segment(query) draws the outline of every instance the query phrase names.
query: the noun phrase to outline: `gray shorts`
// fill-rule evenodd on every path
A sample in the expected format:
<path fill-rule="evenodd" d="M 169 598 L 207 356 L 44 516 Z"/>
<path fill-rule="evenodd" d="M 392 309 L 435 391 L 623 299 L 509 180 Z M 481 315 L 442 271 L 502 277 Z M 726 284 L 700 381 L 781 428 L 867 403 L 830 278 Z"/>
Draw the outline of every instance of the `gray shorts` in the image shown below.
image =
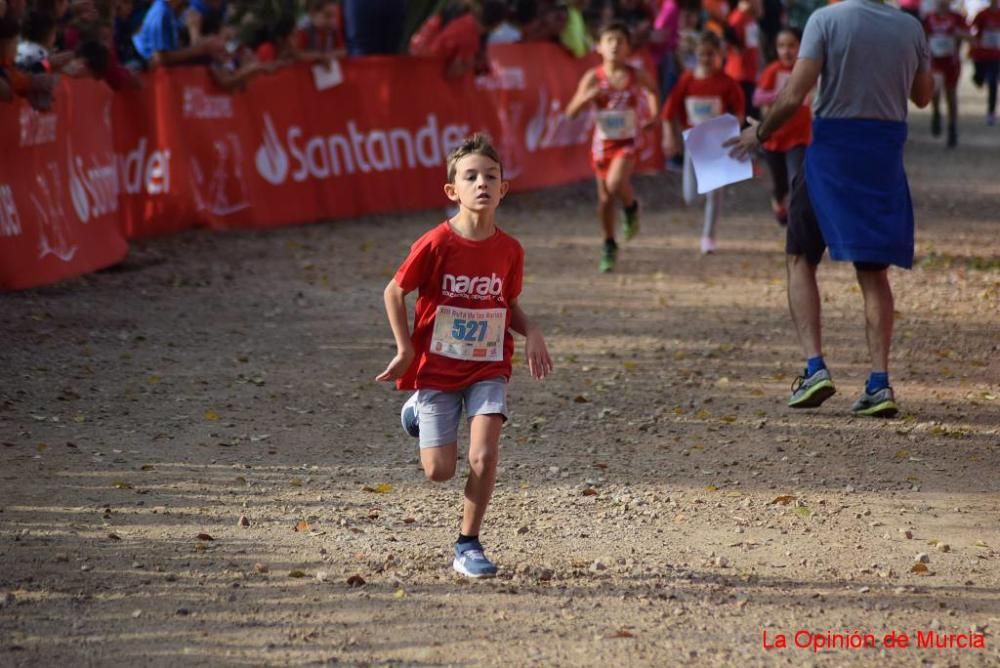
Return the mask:
<path fill-rule="evenodd" d="M 478 415 L 500 414 L 506 422 L 508 417 L 507 398 L 507 382 L 503 377 L 478 382 L 461 390 L 448 392 L 430 389 L 417 389 L 416 412 L 419 423 L 419 448 L 434 448 L 457 442 L 458 431 L 463 405 L 468 419 Z"/>

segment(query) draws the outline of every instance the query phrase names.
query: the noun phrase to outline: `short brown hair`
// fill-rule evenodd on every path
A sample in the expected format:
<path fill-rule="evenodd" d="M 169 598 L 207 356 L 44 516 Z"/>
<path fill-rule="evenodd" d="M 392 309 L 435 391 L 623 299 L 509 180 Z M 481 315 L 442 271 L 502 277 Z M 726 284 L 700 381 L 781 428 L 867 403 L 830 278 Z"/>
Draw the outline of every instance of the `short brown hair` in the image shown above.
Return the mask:
<path fill-rule="evenodd" d="M 454 183 L 457 169 L 457 164 L 461 159 L 470 155 L 482 155 L 496 162 L 500 169 L 502 179 L 503 167 L 499 154 L 491 142 L 491 138 L 483 133 L 476 133 L 466 138 L 449 153 L 447 160 L 447 177 L 449 183 Z"/>
<path fill-rule="evenodd" d="M 705 30 L 698 35 L 697 42 L 697 46 L 707 46 L 721 53 L 722 49 L 722 41 L 717 33 L 710 30 Z"/>
<path fill-rule="evenodd" d="M 600 40 L 604 34 L 612 32 L 617 32 L 621 34 L 625 37 L 627 43 L 631 45 L 632 41 L 632 37 L 630 28 L 625 22 L 617 20 L 613 20 L 601 26 L 598 32 L 598 39 Z"/>

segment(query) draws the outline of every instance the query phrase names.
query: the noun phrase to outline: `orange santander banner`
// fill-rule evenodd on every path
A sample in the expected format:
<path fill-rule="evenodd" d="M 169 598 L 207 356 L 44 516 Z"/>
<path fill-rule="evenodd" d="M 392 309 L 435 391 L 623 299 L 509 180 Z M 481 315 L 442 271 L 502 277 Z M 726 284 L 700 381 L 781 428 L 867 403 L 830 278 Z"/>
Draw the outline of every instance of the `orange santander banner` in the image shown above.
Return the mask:
<path fill-rule="evenodd" d="M 0 106 L 0 289 L 20 289 L 48 283 L 94 271 L 119 261 L 126 255 L 127 247 L 118 216 L 119 203 L 115 157 L 111 131 L 113 95 L 105 85 L 89 81 L 63 82 L 56 87 L 56 102 L 51 113 L 37 113 L 22 100 Z"/>
<path fill-rule="evenodd" d="M 571 121 L 562 111 L 591 60 L 576 60 L 554 45 L 493 46 L 490 74 L 471 80 L 446 81 L 442 61 L 388 56 L 352 59 L 333 70 L 300 65 L 254 79 L 244 91 L 232 93 L 218 89 L 206 68 L 159 69 L 146 76 L 142 88 L 113 94 L 98 83 L 77 80 L 60 83 L 54 112 L 40 115 L 21 103 L 0 108 L 0 288 L 17 289 L 52 282 L 118 262 L 126 252 L 125 239 L 170 234 L 198 225 L 218 229 L 259 228 L 444 205 L 445 156 L 464 136 L 483 130 L 493 135 L 514 190 L 532 190 L 589 177 L 589 151 L 593 121 L 587 113 Z M 655 169 L 660 160 L 658 133 L 648 130 L 640 152 L 641 166 Z"/>

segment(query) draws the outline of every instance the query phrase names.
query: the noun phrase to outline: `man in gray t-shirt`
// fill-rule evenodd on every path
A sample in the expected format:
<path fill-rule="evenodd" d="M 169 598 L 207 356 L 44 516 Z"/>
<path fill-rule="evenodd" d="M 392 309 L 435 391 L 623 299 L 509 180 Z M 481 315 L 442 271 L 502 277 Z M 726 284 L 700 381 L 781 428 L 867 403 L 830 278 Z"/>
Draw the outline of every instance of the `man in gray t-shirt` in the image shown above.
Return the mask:
<path fill-rule="evenodd" d="M 812 111 L 819 118 L 860 118 L 905 121 L 907 116 L 907 102 L 916 73 L 928 71 L 930 54 L 923 28 L 919 21 L 893 7 L 869 0 L 849 0 L 816 12 L 809 21 L 804 31 L 798 57 L 821 63 L 819 88 Z"/>
<path fill-rule="evenodd" d="M 759 125 L 752 121 L 740 138 L 728 141 L 732 156 L 745 159 L 794 114 L 810 91 L 819 83 L 814 108 L 813 142 L 807 150 L 804 174 L 793 183 L 786 243 L 789 306 L 806 359 L 806 368 L 787 404 L 794 408 L 816 408 L 836 392 L 822 356 L 820 306 L 816 269 L 828 247 L 833 260 L 853 261 L 864 298 L 867 340 L 872 367 L 862 395 L 852 408 L 854 415 L 889 417 L 899 412 L 887 374 L 893 323 L 893 297 L 887 274 L 890 263 L 909 269 L 913 256 L 913 214 L 902 158 L 909 100 L 921 107 L 928 105 L 933 90 L 927 42 L 921 24 L 911 16 L 875 0 L 845 0 L 812 13 L 806 25 L 796 66 L 768 115 Z"/>

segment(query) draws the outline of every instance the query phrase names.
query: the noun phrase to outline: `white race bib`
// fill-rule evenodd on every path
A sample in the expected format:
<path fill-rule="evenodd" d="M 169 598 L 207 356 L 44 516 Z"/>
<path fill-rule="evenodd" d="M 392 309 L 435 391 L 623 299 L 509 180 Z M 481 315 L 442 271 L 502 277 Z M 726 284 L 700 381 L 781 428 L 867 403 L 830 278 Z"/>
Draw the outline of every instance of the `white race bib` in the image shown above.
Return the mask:
<path fill-rule="evenodd" d="M 759 28 L 755 20 L 745 27 L 745 45 L 747 49 L 759 48 Z"/>
<path fill-rule="evenodd" d="M 599 139 L 606 140 L 621 140 L 634 139 L 636 135 L 636 118 L 635 111 L 631 109 L 623 110 L 602 110 L 597 112 L 596 119 L 597 134 Z"/>
<path fill-rule="evenodd" d="M 722 100 L 718 97 L 698 97 L 692 96 L 685 99 L 685 106 L 689 123 L 694 126 L 716 117 L 722 114 Z"/>
<path fill-rule="evenodd" d="M 980 42 L 982 47 L 992 49 L 1000 49 L 1000 31 L 996 30 L 985 31 L 981 34 L 981 38 Z"/>
<path fill-rule="evenodd" d="M 929 38 L 929 45 L 932 56 L 936 58 L 943 58 L 952 56 L 955 53 L 956 45 L 954 37 L 950 35 L 931 35 Z"/>
<path fill-rule="evenodd" d="M 507 309 L 502 308 L 488 309 L 467 309 L 441 305 L 436 310 L 433 333 L 429 352 L 453 359 L 470 361 L 495 362 L 503 360 L 504 337 L 506 330 Z"/>

